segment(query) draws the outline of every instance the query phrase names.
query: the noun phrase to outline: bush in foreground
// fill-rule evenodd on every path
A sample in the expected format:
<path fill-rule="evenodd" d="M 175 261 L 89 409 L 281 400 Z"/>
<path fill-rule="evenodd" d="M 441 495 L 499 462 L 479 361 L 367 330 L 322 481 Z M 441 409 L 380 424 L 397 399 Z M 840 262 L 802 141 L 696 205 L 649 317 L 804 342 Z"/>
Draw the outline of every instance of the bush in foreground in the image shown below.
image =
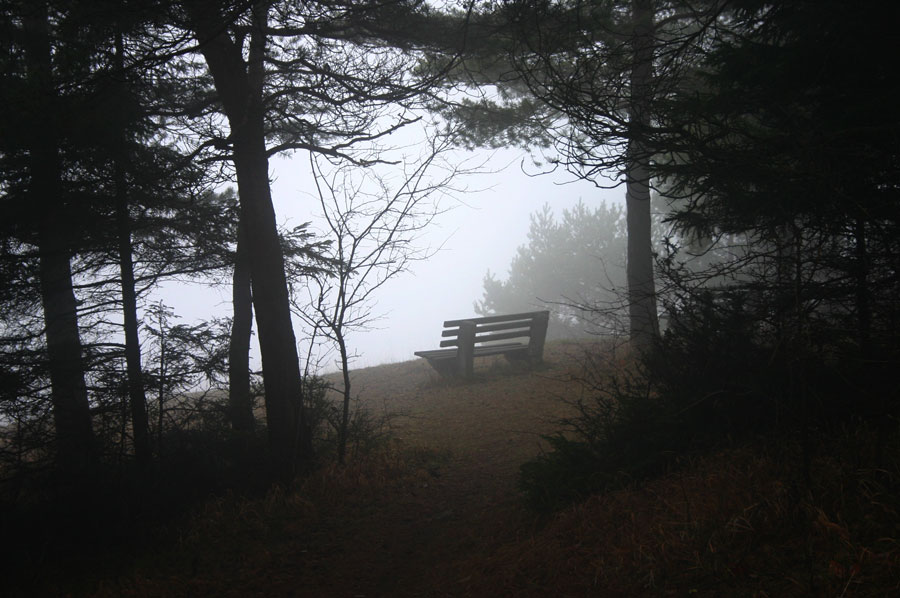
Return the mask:
<path fill-rule="evenodd" d="M 614 362 L 607 356 L 589 354 L 584 396 L 572 402 L 578 415 L 562 421 L 564 432 L 546 439 L 552 449 L 522 466 L 520 482 L 528 502 L 538 510 L 551 511 L 596 492 L 615 489 L 665 472 L 684 459 L 757 440 L 775 443 L 799 440 L 797 455 L 792 456 L 801 476 L 809 478 L 816 436 L 833 434 L 871 422 L 876 446 L 882 447 L 898 434 L 895 403 L 884 400 L 885 389 L 877 380 L 885 374 L 871 364 L 861 365 L 859 359 L 837 357 L 834 346 L 799 349 L 761 334 L 755 316 L 741 309 L 740 302 L 726 295 L 716 303 L 699 302 L 684 308 L 652 352 L 627 362 Z M 864 465 L 881 466 L 885 459 L 879 447 Z"/>

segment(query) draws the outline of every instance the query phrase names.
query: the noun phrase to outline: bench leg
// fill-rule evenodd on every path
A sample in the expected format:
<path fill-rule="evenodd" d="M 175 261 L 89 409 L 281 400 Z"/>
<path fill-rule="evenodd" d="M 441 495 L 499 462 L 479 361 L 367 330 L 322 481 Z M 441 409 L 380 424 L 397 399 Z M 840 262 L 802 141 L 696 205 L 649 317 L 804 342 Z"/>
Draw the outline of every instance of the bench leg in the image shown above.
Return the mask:
<path fill-rule="evenodd" d="M 549 310 L 536 315 L 531 324 L 531 335 L 529 341 L 529 353 L 532 364 L 540 364 L 543 360 L 544 347 L 549 321 Z"/>
<path fill-rule="evenodd" d="M 458 339 L 457 364 L 457 374 L 469 378 L 473 376 L 474 372 L 474 347 L 476 326 L 474 322 L 468 321 L 460 323 Z"/>

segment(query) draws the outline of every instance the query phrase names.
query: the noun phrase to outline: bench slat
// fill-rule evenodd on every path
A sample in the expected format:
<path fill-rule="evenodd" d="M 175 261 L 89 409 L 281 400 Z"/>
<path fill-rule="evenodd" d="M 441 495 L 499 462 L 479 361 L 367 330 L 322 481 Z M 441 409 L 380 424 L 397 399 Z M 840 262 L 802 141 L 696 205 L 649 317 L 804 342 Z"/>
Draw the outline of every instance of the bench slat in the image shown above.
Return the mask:
<path fill-rule="evenodd" d="M 443 327 L 448 327 L 459 326 L 460 322 L 471 321 L 477 324 L 487 324 L 497 322 L 501 322 L 513 320 L 525 320 L 540 317 L 547 312 L 541 311 L 527 312 L 515 314 L 491 316 L 476 318 L 466 318 L 444 321 Z"/>
<path fill-rule="evenodd" d="M 519 321 L 504 323 L 489 324 L 481 325 L 476 322 L 476 329 L 478 333 L 520 329 L 530 332 L 532 320 L 526 320 L 524 321 Z M 458 336 L 459 332 L 459 327 L 442 331 L 442 337 Z"/>
<path fill-rule="evenodd" d="M 475 356 L 485 356 L 499 354 L 506 354 L 518 351 L 528 351 L 528 344 L 524 343 L 514 343 L 510 344 L 490 345 L 475 348 L 474 353 Z"/>
<path fill-rule="evenodd" d="M 456 356 L 457 350 L 455 349 L 446 349 L 442 350 L 436 350 L 418 351 L 413 354 L 430 360 L 434 359 L 451 358 Z"/>
<path fill-rule="evenodd" d="M 476 334 L 475 343 L 480 343 L 518 338 L 527 337 L 531 334 L 523 332 L 507 332 L 505 333 L 492 333 L 483 335 L 479 334 Z M 440 347 L 458 346 L 459 342 L 459 339 L 449 339 L 440 342 Z"/>

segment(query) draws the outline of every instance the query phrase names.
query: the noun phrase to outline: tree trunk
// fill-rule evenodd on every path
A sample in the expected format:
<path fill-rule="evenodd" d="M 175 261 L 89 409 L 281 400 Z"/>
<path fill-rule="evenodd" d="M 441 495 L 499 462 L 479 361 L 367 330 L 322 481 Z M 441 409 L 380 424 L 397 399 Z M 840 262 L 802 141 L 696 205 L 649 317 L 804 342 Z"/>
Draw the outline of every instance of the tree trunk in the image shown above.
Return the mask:
<path fill-rule="evenodd" d="M 294 442 L 296 426 L 302 424 L 299 403 L 301 396 L 301 382 L 298 353 L 292 327 L 284 265 L 268 183 L 268 166 L 262 135 L 262 119 L 259 118 L 258 134 L 240 135 L 235 140 L 235 162 L 241 206 L 241 220 L 245 227 L 251 276 L 251 287 L 256 317 L 263 371 L 268 432 L 274 455 L 280 467 L 292 468 L 296 457 Z"/>
<path fill-rule="evenodd" d="M 40 289 L 44 314 L 53 410 L 57 441 L 57 463 L 63 470 L 72 472 L 86 467 L 93 459 L 93 436 L 77 318 L 77 303 L 73 289 L 68 251 L 58 240 L 61 234 L 50 224 L 46 223 L 42 226 L 39 251 L 40 261 Z M 43 186 L 35 183 L 34 187 Z"/>
<path fill-rule="evenodd" d="M 64 202 L 60 201 L 61 168 L 55 132 L 50 123 L 36 123 L 30 150 L 30 195 L 38 215 L 38 246 L 41 301 L 44 313 L 53 413 L 56 432 L 56 461 L 63 471 L 74 472 L 90 464 L 94 458 L 92 429 L 77 318 L 77 303 L 73 289 L 69 247 L 65 240 L 71 237 L 67 230 L 72 224 L 65 214 Z M 51 55 L 46 4 L 34 7 L 34 12 L 24 19 L 27 36 L 25 47 L 26 62 L 36 101 L 45 103 L 50 111 L 55 92 L 52 80 Z"/>
<path fill-rule="evenodd" d="M 237 431 L 252 431 L 255 423 L 250 390 L 250 382 L 249 359 L 253 314 L 250 269 L 243 226 L 239 225 L 237 246 L 233 277 L 233 318 L 229 349 L 229 412 L 232 428 Z"/>
<path fill-rule="evenodd" d="M 141 362 L 141 353 L 138 326 L 137 303 L 133 265 L 131 230 L 125 179 L 120 159 L 116 159 L 116 215 L 118 231 L 118 240 L 125 348 L 130 410 L 131 414 L 135 456 L 140 469 L 148 469 L 151 459 L 151 448 L 148 417 Z"/>
<path fill-rule="evenodd" d="M 869 254 L 867 244 L 866 220 L 861 216 L 856 218 L 854 229 L 855 251 L 856 260 L 855 267 L 856 289 L 857 332 L 860 354 L 864 364 L 870 363 L 874 357 L 871 339 L 872 320 L 871 299 L 868 279 L 869 273 Z"/>
<path fill-rule="evenodd" d="M 116 202 L 116 216 L 123 316 L 123 324 L 125 339 L 125 351 L 130 411 L 131 415 L 135 457 L 140 468 L 145 471 L 149 466 L 152 458 L 146 396 L 143 381 L 137 311 L 137 299 L 133 263 L 133 247 L 131 233 L 131 224 L 129 212 L 128 191 L 124 162 L 127 154 L 127 147 L 124 128 L 117 132 L 119 136 L 118 150 L 114 159 L 114 178 Z M 116 37 L 116 68 L 117 76 L 124 77 L 122 36 L 119 32 Z M 117 83 L 124 97 L 124 79 Z"/>
<path fill-rule="evenodd" d="M 341 370 L 343 382 L 343 392 L 342 411 L 339 435 L 338 458 L 339 463 L 343 464 L 345 462 L 346 448 L 348 438 L 349 424 L 349 415 L 351 396 L 351 381 L 349 369 L 349 358 L 346 343 L 342 331 L 339 326 L 336 335 L 339 348 L 341 363 Z"/>
<path fill-rule="evenodd" d="M 651 199 L 649 183 L 649 157 L 641 141 L 651 125 L 649 117 L 649 104 L 651 89 L 653 46 L 653 10 L 651 0 L 632 0 L 632 15 L 634 26 L 632 42 L 633 48 L 629 118 L 631 132 L 627 152 L 626 192 L 627 256 L 627 271 L 630 335 L 633 346 L 642 352 L 648 350 L 659 335 L 659 327 L 655 291 L 651 223 Z"/>
<path fill-rule="evenodd" d="M 302 394 L 299 360 L 292 324 L 283 257 L 269 185 L 267 152 L 265 146 L 263 93 L 266 8 L 258 4 L 253 8 L 254 24 L 251 34 L 248 62 L 243 61 L 242 48 L 229 37 L 226 29 L 199 6 L 191 4 L 192 19 L 201 48 L 230 124 L 241 211 L 241 223 L 244 227 L 263 370 L 268 435 L 273 458 L 282 476 L 289 477 L 296 469 L 298 458 L 303 459 L 307 456 L 309 441 L 301 408 Z"/>
<path fill-rule="evenodd" d="M 158 322 L 159 330 L 159 361 L 157 395 L 158 412 L 157 417 L 157 449 L 161 455 L 163 449 L 163 436 L 165 417 L 165 412 L 166 394 L 168 358 L 167 349 L 167 339 L 166 337 L 168 330 L 166 309 L 161 299 L 158 304 L 159 310 Z"/>

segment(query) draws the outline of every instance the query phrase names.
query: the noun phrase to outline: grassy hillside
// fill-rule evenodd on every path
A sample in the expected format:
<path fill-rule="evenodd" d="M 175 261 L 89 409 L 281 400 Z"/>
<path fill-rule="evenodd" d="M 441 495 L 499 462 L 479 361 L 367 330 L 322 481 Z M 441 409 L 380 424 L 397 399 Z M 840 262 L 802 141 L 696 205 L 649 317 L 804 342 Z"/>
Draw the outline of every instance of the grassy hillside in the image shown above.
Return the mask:
<path fill-rule="evenodd" d="M 536 371 L 523 370 L 499 360 L 480 362 L 474 381 L 443 380 L 422 360 L 354 371 L 354 388 L 376 431 L 345 467 L 326 466 L 294 488 L 251 499 L 228 495 L 210 500 L 187 520 L 160 531 L 153 547 L 136 550 L 132 558 L 113 560 L 74 555 L 69 567 L 47 572 L 37 585 L 41 593 L 104 596 L 385 596 L 886 596 L 900 591 L 900 522 L 887 473 L 849 468 L 828 451 L 846 454 L 868 444 L 859 432 L 835 439 L 813 462 L 811 486 L 798 479 L 792 461 L 798 452 L 789 440 L 779 446 L 761 442 L 682 462 L 664 477 L 597 496 L 552 516 L 538 516 L 524 507 L 515 485 L 520 464 L 547 449 L 539 435 L 555 432 L 558 418 L 572 414 L 568 400 L 583 392 L 580 383 L 583 345 L 556 343 L 549 346 L 547 363 Z"/>

